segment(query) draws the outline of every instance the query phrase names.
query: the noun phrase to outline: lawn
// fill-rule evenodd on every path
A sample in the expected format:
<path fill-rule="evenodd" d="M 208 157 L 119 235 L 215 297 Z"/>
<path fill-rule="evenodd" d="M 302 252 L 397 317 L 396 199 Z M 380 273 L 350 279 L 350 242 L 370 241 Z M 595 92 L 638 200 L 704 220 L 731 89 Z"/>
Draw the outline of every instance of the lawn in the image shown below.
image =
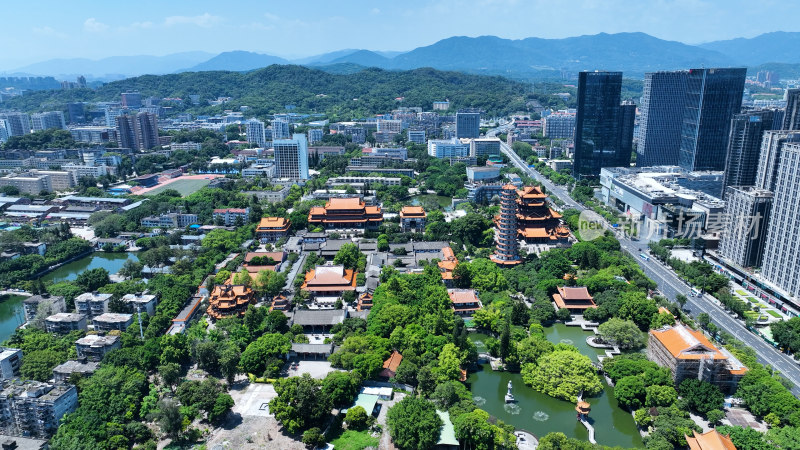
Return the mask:
<path fill-rule="evenodd" d="M 211 179 L 180 179 L 171 183 L 154 189 L 146 193 L 145 195 L 156 195 L 169 189 L 173 189 L 177 191 L 184 197 L 196 192 L 210 183 Z"/>
<path fill-rule="evenodd" d="M 753 297 L 747 297 L 746 299 L 751 303 L 757 303 L 757 299 Z"/>
<path fill-rule="evenodd" d="M 776 311 L 772 310 L 766 310 L 765 312 L 770 315 L 776 318 L 782 318 L 782 315 Z"/>
<path fill-rule="evenodd" d="M 743 290 L 737 290 L 735 291 L 738 295 L 745 296 L 747 295 L 747 292 Z"/>
<path fill-rule="evenodd" d="M 336 450 L 361 450 L 370 447 L 378 447 L 379 439 L 370 435 L 369 431 L 359 431 L 347 430 L 336 439 L 331 442 Z"/>

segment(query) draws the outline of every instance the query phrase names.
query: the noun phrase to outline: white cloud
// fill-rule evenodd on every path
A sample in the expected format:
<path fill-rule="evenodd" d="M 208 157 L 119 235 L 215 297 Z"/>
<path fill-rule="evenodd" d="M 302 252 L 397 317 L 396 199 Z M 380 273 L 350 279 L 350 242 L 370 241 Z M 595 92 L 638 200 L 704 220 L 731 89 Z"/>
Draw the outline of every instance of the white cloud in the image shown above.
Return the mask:
<path fill-rule="evenodd" d="M 34 27 L 32 30 L 35 34 L 43 36 L 52 37 L 56 37 L 62 39 L 66 38 L 69 36 L 66 34 L 58 31 L 48 26 L 44 26 L 42 27 Z"/>
<path fill-rule="evenodd" d="M 166 18 L 163 25 L 170 26 L 187 24 L 205 28 L 209 28 L 220 21 L 221 17 L 212 15 L 208 13 L 196 16 L 171 16 Z"/>
<path fill-rule="evenodd" d="M 374 8 L 369 12 L 373 15 L 377 15 L 381 13 L 381 10 L 378 8 Z"/>
<path fill-rule="evenodd" d="M 264 13 L 264 17 L 271 21 L 272 21 L 276 22 L 281 20 L 282 19 L 278 16 L 270 13 Z"/>
<path fill-rule="evenodd" d="M 110 27 L 104 23 L 97 21 L 94 17 L 86 19 L 84 23 L 84 30 L 90 32 L 102 32 L 107 30 Z"/>

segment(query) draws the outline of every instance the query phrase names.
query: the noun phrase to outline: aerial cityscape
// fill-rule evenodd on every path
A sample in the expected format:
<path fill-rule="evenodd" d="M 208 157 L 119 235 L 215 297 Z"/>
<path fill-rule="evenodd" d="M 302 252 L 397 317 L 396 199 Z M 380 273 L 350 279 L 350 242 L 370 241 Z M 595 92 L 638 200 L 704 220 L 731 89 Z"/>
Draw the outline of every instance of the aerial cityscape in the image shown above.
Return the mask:
<path fill-rule="evenodd" d="M 69 6 L 48 1 L 35 5 L 5 5 L 0 64 L 0 439 L 2 449 L 215 450 L 235 449 L 441 450 L 626 449 L 756 450 L 800 448 L 800 177 L 800 5 L 790 1 L 513 1 L 412 0 L 395 4 L 272 4 L 247 0 L 230 5 L 205 1 Z"/>

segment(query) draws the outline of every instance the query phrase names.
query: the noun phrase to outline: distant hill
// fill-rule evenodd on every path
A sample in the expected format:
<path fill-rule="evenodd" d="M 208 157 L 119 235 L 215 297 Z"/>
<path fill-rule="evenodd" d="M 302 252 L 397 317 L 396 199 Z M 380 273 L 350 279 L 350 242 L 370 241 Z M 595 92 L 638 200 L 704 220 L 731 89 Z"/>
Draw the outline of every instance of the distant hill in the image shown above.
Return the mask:
<path fill-rule="evenodd" d="M 117 56 L 94 60 L 84 58 L 56 59 L 41 62 L 18 68 L 11 72 L 42 76 L 53 76 L 59 79 L 73 79 L 79 75 L 83 75 L 88 78 L 111 79 L 116 79 L 146 74 L 157 74 L 170 73 L 208 60 L 214 54 L 203 52 L 184 52 L 161 56 Z"/>
<path fill-rule="evenodd" d="M 330 61 L 329 64 L 339 64 L 344 63 L 355 64 L 366 67 L 372 67 L 385 68 L 391 66 L 390 59 L 368 50 L 359 50 L 344 56 Z"/>
<path fill-rule="evenodd" d="M 773 32 L 760 35 L 753 38 L 739 38 L 728 40 L 716 41 L 699 45 L 702 48 L 716 51 L 726 55 L 740 63 L 752 66 L 768 63 L 800 63 L 800 32 Z"/>
<path fill-rule="evenodd" d="M 105 101 L 119 99 L 122 92 L 137 91 L 146 96 L 186 98 L 194 93 L 204 100 L 225 96 L 234 98 L 223 107 L 236 110 L 243 105 L 249 106 L 248 114 L 262 116 L 283 110 L 285 104 L 295 104 L 298 110 L 325 112 L 334 120 L 362 118 L 403 105 L 431 107 L 433 101 L 447 99 L 459 107 L 481 108 L 489 115 L 504 114 L 525 109 L 530 100 L 553 100 L 551 95 L 533 93 L 532 85 L 500 77 L 482 76 L 423 68 L 407 71 L 389 71 L 373 68 L 346 74 L 337 74 L 295 65 L 273 65 L 266 68 L 245 72 L 218 71 L 186 72 L 156 76 L 148 75 L 108 83 L 95 90 L 86 89 L 39 91 L 12 98 L 2 104 L 7 108 L 34 111 L 44 106 L 58 107 L 72 101 Z M 194 111 L 208 113 L 219 111 L 221 107 L 199 106 Z"/>
<path fill-rule="evenodd" d="M 231 51 L 221 53 L 206 61 L 188 68 L 181 70 L 190 72 L 223 70 L 243 72 L 253 70 L 269 66 L 275 64 L 287 64 L 290 62 L 280 57 L 265 54 L 243 51 Z"/>
<path fill-rule="evenodd" d="M 641 76 L 645 71 L 666 70 L 704 66 L 722 66 L 735 64 L 734 60 L 716 51 L 703 49 L 672 41 L 666 41 L 641 33 L 624 33 L 610 34 L 600 34 L 558 39 L 529 38 L 520 40 L 501 39 L 493 36 L 448 38 L 426 47 L 421 47 L 393 58 L 390 67 L 404 69 L 426 66 L 450 70 L 459 70 L 475 73 L 501 74 L 522 77 L 550 72 L 592 70 L 621 70 L 628 76 Z"/>
<path fill-rule="evenodd" d="M 554 78 L 561 79 L 566 74 L 571 76 L 582 70 L 620 70 L 628 78 L 640 78 L 648 71 L 683 69 L 695 67 L 747 66 L 752 67 L 771 63 L 800 64 L 800 33 L 779 32 L 763 34 L 754 38 L 711 42 L 697 46 L 657 38 L 644 33 L 608 33 L 556 39 L 529 38 L 514 40 L 490 36 L 471 37 L 459 36 L 449 38 L 405 52 L 373 51 L 362 49 L 345 49 L 290 61 L 276 56 L 246 51 L 229 51 L 215 56 L 200 52 L 181 53 L 162 57 L 147 56 L 106 58 L 98 61 L 83 59 L 53 60 L 27 66 L 11 72 L 39 75 L 52 75 L 59 79 L 71 79 L 78 74 L 95 75 L 109 80 L 144 74 L 159 74 L 183 71 L 199 71 L 222 70 L 242 72 L 266 67 L 272 64 L 295 64 L 313 67 L 328 67 L 327 71 L 352 70 L 353 65 L 391 70 L 406 70 L 424 67 L 477 74 L 498 75 L 524 80 Z"/>

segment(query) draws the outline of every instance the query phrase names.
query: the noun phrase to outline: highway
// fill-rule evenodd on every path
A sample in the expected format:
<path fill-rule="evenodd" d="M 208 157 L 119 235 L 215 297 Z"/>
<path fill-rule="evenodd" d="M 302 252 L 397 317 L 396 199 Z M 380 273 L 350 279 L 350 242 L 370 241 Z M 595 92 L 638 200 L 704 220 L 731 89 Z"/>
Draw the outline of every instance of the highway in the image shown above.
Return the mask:
<path fill-rule="evenodd" d="M 800 397 L 800 367 L 792 357 L 778 350 L 745 328 L 744 323 L 728 313 L 719 304 L 718 300 L 707 294 L 700 297 L 691 296 L 691 287 L 678 277 L 676 273 L 655 258 L 644 259 L 639 255 L 645 251 L 645 245 L 634 241 L 618 232 L 617 237 L 623 249 L 634 257 L 646 275 L 658 284 L 660 292 L 673 301 L 678 294 L 685 294 L 689 300 L 684 307 L 694 317 L 703 312 L 708 313 L 713 323 L 755 350 L 759 362 L 773 367 L 794 384 L 792 391 L 795 396 Z M 582 211 L 586 208 L 574 201 L 565 189 L 554 184 L 527 165 L 505 142 L 501 142 L 501 150 L 521 170 L 544 185 L 548 193 L 557 197 L 565 203 L 565 207 L 572 208 Z M 488 131 L 487 135 L 493 136 L 499 132 L 505 131 L 505 127 Z M 612 229 L 608 223 L 603 223 L 607 229 Z"/>

